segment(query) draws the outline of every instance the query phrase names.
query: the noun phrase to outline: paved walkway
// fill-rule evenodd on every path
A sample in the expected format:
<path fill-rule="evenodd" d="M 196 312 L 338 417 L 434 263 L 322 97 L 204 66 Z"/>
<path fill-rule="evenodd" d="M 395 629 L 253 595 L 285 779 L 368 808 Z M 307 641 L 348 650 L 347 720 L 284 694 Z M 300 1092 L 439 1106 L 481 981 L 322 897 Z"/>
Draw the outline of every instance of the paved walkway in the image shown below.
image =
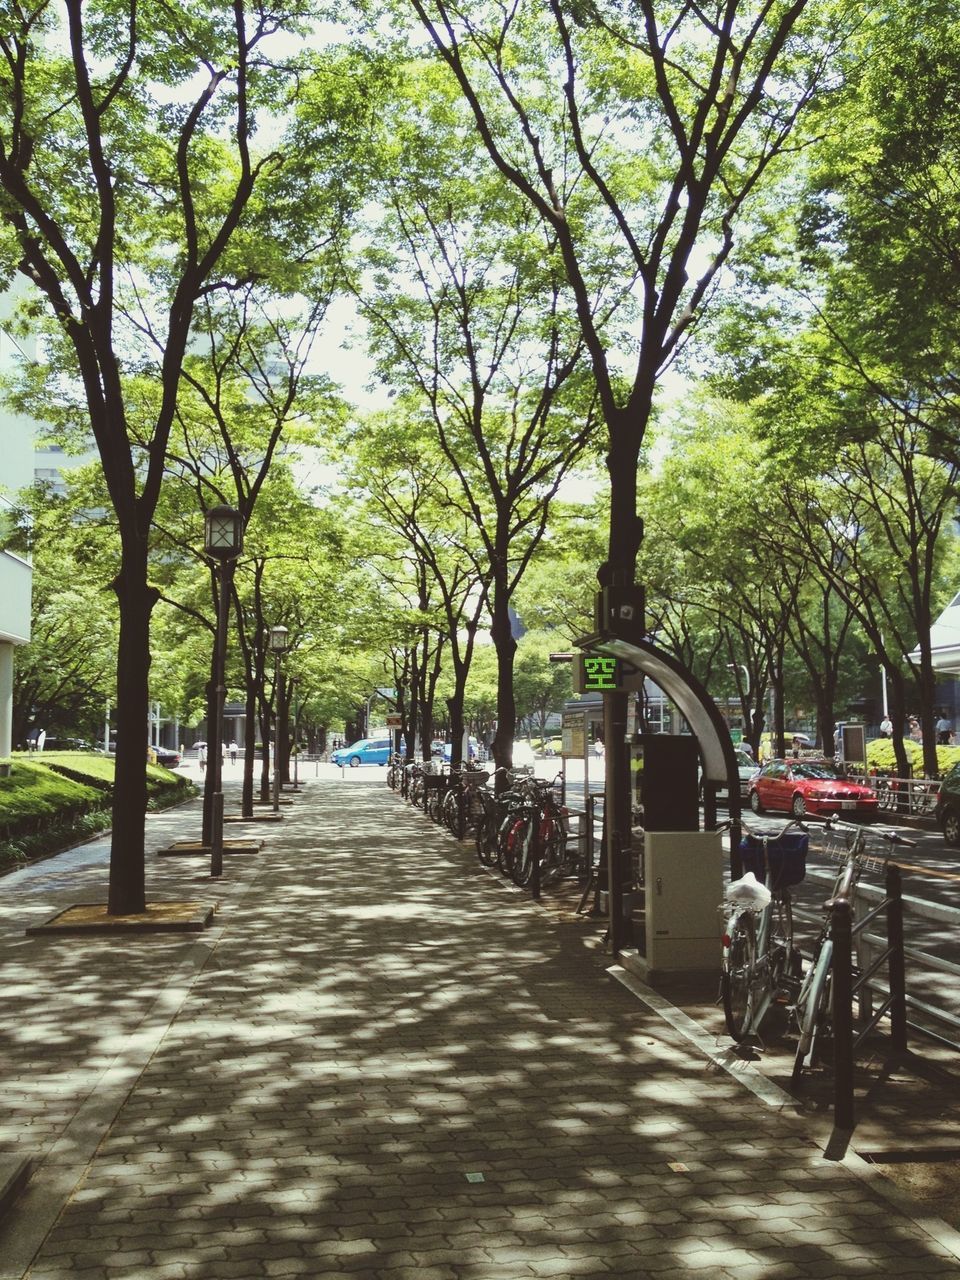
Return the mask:
<path fill-rule="evenodd" d="M 0 958 L 4 1106 L 0 1118 L 0 1151 L 37 1157 L 36 1175 L 0 1230 L 0 1280 L 204 1280 L 215 1277 L 370 1277 L 379 1280 L 501 1280 L 539 1276 L 766 1280 L 877 1275 L 960 1277 L 960 1238 L 858 1161 L 828 1162 L 797 1116 L 761 1101 L 604 970 L 610 963 L 583 938 L 478 867 L 474 857 L 384 788 L 381 773 L 330 774 L 311 780 L 280 827 L 260 829 L 268 845 L 257 855 L 229 855 L 224 880 L 214 886 L 197 860 L 149 857 L 150 897 L 218 900 L 216 924 L 203 935 L 26 939 L 22 928 L 72 902 L 103 899 L 104 844 L 93 844 L 0 880 L 4 908 Z M 149 820 L 150 847 L 197 834 L 197 803 Z"/>

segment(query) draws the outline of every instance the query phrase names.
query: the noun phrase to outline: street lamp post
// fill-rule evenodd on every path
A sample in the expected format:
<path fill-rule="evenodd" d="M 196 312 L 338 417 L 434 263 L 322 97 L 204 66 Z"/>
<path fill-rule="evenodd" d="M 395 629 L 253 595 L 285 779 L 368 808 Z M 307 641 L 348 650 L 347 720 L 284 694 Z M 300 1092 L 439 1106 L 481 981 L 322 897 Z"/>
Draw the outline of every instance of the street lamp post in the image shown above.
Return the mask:
<path fill-rule="evenodd" d="M 274 678 L 274 688 L 276 709 L 275 716 L 274 745 L 273 806 L 274 813 L 279 813 L 280 785 L 280 681 L 281 659 L 289 644 L 289 630 L 280 624 L 271 628 L 269 634 L 269 646 L 275 657 Z"/>
<path fill-rule="evenodd" d="M 242 548 L 243 534 L 243 518 L 239 510 L 220 504 L 205 512 L 205 551 L 215 565 L 218 585 L 218 599 L 213 678 L 214 687 L 213 711 L 208 728 L 208 764 L 206 784 L 210 798 L 209 842 L 211 851 L 211 877 L 220 877 L 223 867 L 222 723 L 225 693 L 226 642 L 229 612 L 229 596 L 233 565 Z"/>

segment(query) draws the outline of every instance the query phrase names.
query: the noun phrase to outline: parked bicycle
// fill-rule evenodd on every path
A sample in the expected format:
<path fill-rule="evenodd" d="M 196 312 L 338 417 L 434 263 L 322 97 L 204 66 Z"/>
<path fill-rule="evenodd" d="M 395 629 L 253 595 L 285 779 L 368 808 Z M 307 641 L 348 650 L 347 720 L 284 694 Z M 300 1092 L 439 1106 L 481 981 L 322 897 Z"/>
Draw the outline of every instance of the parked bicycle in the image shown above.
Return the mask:
<path fill-rule="evenodd" d="M 493 777 L 494 781 L 504 778 L 506 782 L 505 788 L 499 791 L 486 787 L 478 792 L 476 798 L 480 809 L 475 828 L 475 841 L 479 861 L 486 866 L 496 865 L 501 828 L 511 807 L 519 801 L 519 794 L 514 787 L 522 782 L 527 775 L 508 770 L 501 766 L 494 771 Z"/>
<path fill-rule="evenodd" d="M 792 1075 L 792 1085 L 798 1085 L 804 1071 L 815 1066 L 819 1045 L 832 1034 L 833 1012 L 833 917 L 828 910 L 808 968 L 800 988 L 794 1008 L 799 1035 Z M 827 855 L 841 862 L 829 901 L 842 898 L 850 902 L 852 917 L 856 919 L 857 888 L 863 872 L 868 869 L 885 870 L 896 846 L 916 847 L 916 842 L 893 831 L 874 827 L 867 828 L 832 818 L 825 822 L 825 831 L 834 838 L 834 844 L 825 848 Z M 891 846 L 886 853 L 870 854 L 867 848 L 867 838 L 881 840 Z"/>
<path fill-rule="evenodd" d="M 560 848 L 567 841 L 554 783 L 527 776 L 517 781 L 499 833 L 497 851 L 497 862 L 502 872 L 523 888 L 529 884 L 534 870 L 535 859 L 539 857 L 541 867 L 555 868 L 560 862 Z"/>
<path fill-rule="evenodd" d="M 458 768 L 450 770 L 450 784 L 444 797 L 440 817 L 451 833 L 459 840 L 473 832 L 484 811 L 479 791 L 486 786 L 490 776 L 488 772 L 468 764 L 461 764 Z"/>
<path fill-rule="evenodd" d="M 726 920 L 723 934 L 720 995 L 728 1032 L 737 1042 L 758 1034 L 764 1017 L 775 1002 L 786 1002 L 800 985 L 801 956 L 794 942 L 791 888 L 805 879 L 809 832 L 802 822 L 796 819 L 783 822 L 769 820 L 744 826 L 740 850 L 745 873 L 753 873 L 755 882 L 740 880 L 729 887 L 725 904 Z"/>
<path fill-rule="evenodd" d="M 394 790 L 402 790 L 405 766 L 405 757 L 399 753 L 395 753 L 389 759 L 386 776 L 387 785 Z"/>

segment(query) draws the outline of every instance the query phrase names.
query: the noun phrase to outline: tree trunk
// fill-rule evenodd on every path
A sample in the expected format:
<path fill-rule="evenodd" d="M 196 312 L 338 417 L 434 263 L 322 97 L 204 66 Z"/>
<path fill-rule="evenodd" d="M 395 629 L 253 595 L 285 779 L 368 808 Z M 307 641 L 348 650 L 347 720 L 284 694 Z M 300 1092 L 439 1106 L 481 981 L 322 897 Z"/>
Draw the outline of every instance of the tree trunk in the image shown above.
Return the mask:
<path fill-rule="evenodd" d="M 277 735 L 279 766 L 281 783 L 287 784 L 291 782 L 290 766 L 291 760 L 291 735 L 290 728 L 291 688 L 288 680 L 281 674 L 277 695 Z"/>
<path fill-rule="evenodd" d="M 833 737 L 835 721 L 834 698 L 834 683 L 825 683 L 815 690 L 815 702 L 817 718 L 817 741 L 823 754 L 826 758 L 830 758 L 834 755 Z"/>
<path fill-rule="evenodd" d="M 147 584 L 147 538 L 137 534 L 123 538 L 121 569 L 113 585 L 118 599 L 120 620 L 117 674 L 117 742 L 111 838 L 108 915 L 139 914 L 145 910 L 145 820 L 147 797 L 145 766 L 145 742 L 150 662 L 149 619 L 158 594 Z"/>
<path fill-rule="evenodd" d="M 260 800 L 264 803 L 270 802 L 271 798 L 270 773 L 271 747 L 272 740 L 271 731 L 271 707 L 261 693 L 259 701 L 259 721 L 263 751 L 260 778 Z"/>
<path fill-rule="evenodd" d="M 257 701 L 255 684 L 248 671 L 248 682 L 245 701 L 245 721 L 246 731 L 241 806 L 241 815 L 246 818 L 252 818 L 254 813 L 253 800 L 255 759 L 256 715 Z"/>
<path fill-rule="evenodd" d="M 650 373 L 648 394 L 635 394 L 632 407 L 607 423 L 610 434 L 610 448 L 607 460 L 611 499 L 607 562 L 600 567 L 597 575 L 600 586 L 634 586 L 637 560 L 644 527 L 637 513 L 636 490 L 639 450 L 649 417 L 655 377 Z M 604 693 L 605 823 L 609 904 L 610 947 L 614 955 L 629 938 L 629 924 L 624 911 L 624 892 L 631 879 L 631 838 L 630 750 L 626 738 L 628 695 L 623 693 Z"/>
<path fill-rule="evenodd" d="M 491 635 L 497 655 L 497 728 L 492 746 L 496 768 L 512 768 L 512 748 L 516 727 L 516 706 L 513 675 L 514 658 L 517 645 L 512 633 L 508 596 L 505 580 L 495 582 L 491 626 Z"/>
<path fill-rule="evenodd" d="M 887 666 L 889 702 L 891 719 L 894 726 L 893 744 L 898 777 L 907 778 L 911 777 L 911 767 L 908 761 L 903 739 L 905 725 L 907 720 L 906 699 L 906 687 L 902 672 L 894 666 Z"/>

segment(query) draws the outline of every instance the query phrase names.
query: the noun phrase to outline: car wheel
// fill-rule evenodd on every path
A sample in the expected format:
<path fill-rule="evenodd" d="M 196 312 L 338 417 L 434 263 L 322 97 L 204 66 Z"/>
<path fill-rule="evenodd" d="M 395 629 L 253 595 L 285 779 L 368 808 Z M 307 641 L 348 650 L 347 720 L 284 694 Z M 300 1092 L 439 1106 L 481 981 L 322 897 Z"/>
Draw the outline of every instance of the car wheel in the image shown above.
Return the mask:
<path fill-rule="evenodd" d="M 763 807 L 760 800 L 758 792 L 755 790 L 750 791 L 750 806 L 753 813 L 758 814 L 763 813 Z"/>
<path fill-rule="evenodd" d="M 350 757 L 349 763 L 351 768 L 354 768 L 359 766 L 361 762 L 360 757 L 356 755 Z"/>
<path fill-rule="evenodd" d="M 953 846 L 960 845 L 960 813 L 953 809 L 947 809 L 944 814 L 943 819 L 943 835 L 946 843 Z"/>
<path fill-rule="evenodd" d="M 794 795 L 791 807 L 791 812 L 794 818 L 800 819 L 804 817 L 807 812 L 807 808 L 805 800 L 802 794 L 798 793 Z"/>

